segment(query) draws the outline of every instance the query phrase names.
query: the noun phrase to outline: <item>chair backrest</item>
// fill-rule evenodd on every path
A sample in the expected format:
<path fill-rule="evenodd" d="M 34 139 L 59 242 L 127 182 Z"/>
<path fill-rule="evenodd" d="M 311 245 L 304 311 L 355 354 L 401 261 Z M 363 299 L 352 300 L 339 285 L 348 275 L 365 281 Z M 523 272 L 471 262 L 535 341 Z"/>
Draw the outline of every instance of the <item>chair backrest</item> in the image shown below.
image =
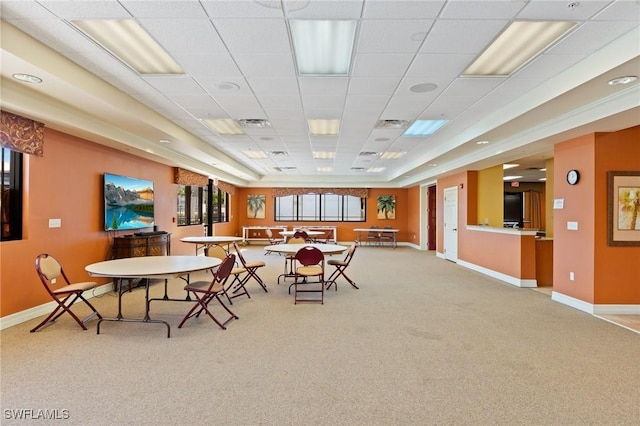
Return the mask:
<path fill-rule="evenodd" d="M 295 232 L 293 237 L 296 238 L 301 238 L 305 240 L 305 242 L 310 239 L 309 238 L 308 233 L 302 230 L 299 230 Z"/>
<path fill-rule="evenodd" d="M 324 256 L 322 252 L 318 248 L 310 246 L 306 246 L 299 249 L 296 253 L 295 258 L 297 262 L 303 266 L 321 265 L 324 260 Z"/>
<path fill-rule="evenodd" d="M 278 243 L 277 242 L 274 238 L 273 233 L 271 230 L 272 229 L 267 228 L 265 231 L 266 234 L 271 245 Z"/>
<path fill-rule="evenodd" d="M 325 231 L 325 233 L 322 237 L 323 241 L 326 243 L 328 243 L 332 241 L 333 235 L 333 229 L 328 229 L 330 230 Z"/>
<path fill-rule="evenodd" d="M 222 246 L 216 245 L 212 245 L 207 248 L 207 256 L 210 257 L 217 258 L 223 260 L 227 257 L 228 253 L 226 251 Z"/>
<path fill-rule="evenodd" d="M 236 254 L 240 261 L 243 267 L 246 267 L 246 261 L 241 251 L 239 246 L 238 246 L 237 242 L 234 242 L 234 247 Z"/>
<path fill-rule="evenodd" d="M 46 280 L 50 280 L 59 277 L 62 273 L 62 268 L 58 261 L 52 256 L 48 254 L 39 254 L 36 259 L 36 269 L 40 277 Z"/>
<path fill-rule="evenodd" d="M 208 288 L 208 291 L 211 291 L 215 286 L 220 284 L 224 285 L 224 283 L 230 275 L 235 263 L 235 254 L 228 254 L 222 261 L 222 262 L 218 267 Z"/>
<path fill-rule="evenodd" d="M 354 254 L 358 245 L 357 242 L 353 242 L 350 247 L 344 260 L 347 266 L 348 265 L 353 257 Z"/>

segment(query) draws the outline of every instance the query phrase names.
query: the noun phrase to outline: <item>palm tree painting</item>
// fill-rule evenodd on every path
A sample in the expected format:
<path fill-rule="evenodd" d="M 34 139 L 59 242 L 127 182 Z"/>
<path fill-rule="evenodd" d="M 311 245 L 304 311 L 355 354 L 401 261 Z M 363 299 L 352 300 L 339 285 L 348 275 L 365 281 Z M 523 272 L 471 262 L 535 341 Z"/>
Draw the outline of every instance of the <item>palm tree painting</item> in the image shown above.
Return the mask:
<path fill-rule="evenodd" d="M 377 219 L 395 219 L 395 196 L 391 195 L 382 195 L 377 197 Z"/>
<path fill-rule="evenodd" d="M 264 219 L 265 217 L 266 195 L 251 195 L 251 194 L 247 196 L 247 217 L 255 219 Z"/>

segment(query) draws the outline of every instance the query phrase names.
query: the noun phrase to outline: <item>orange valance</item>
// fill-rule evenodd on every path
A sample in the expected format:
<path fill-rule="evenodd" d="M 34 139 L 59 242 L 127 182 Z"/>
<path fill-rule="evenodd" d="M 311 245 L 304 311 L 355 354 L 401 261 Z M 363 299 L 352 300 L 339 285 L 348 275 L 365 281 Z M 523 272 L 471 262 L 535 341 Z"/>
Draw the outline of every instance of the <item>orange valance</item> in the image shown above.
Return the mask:
<path fill-rule="evenodd" d="M 272 195 L 275 197 L 279 197 L 293 195 L 316 194 L 330 194 L 354 196 L 362 198 L 368 198 L 368 188 L 272 188 Z"/>
<path fill-rule="evenodd" d="M 209 180 L 207 176 L 203 175 L 184 169 L 175 166 L 174 171 L 174 183 L 182 185 L 195 186 L 200 186 L 202 187 L 207 186 Z"/>
<path fill-rule="evenodd" d="M 39 122 L 17 115 L 0 110 L 0 129 L 1 147 L 26 154 L 30 154 L 42 157 L 44 146 L 44 123 Z"/>
<path fill-rule="evenodd" d="M 229 194 L 234 194 L 236 189 L 237 188 L 233 185 L 229 183 L 220 181 L 217 181 L 216 185 L 218 189 Z"/>

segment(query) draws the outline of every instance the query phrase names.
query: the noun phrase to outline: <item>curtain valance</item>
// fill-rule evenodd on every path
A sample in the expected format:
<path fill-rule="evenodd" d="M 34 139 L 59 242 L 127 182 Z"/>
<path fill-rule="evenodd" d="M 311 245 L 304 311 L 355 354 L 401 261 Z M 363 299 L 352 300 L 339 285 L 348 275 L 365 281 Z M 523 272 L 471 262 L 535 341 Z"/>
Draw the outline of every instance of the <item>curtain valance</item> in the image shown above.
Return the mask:
<path fill-rule="evenodd" d="M 44 123 L 39 122 L 14 114 L 3 111 L 0 111 L 0 135 L 2 147 L 10 150 L 42 157 L 44 146 Z"/>
<path fill-rule="evenodd" d="M 208 185 L 208 177 L 188 170 L 176 167 L 174 169 L 174 183 L 181 185 L 195 186 L 199 186 L 203 187 Z"/>
<path fill-rule="evenodd" d="M 221 191 L 228 193 L 232 195 L 235 194 L 236 187 L 235 186 L 231 184 L 226 182 L 218 181 L 216 185 Z"/>
<path fill-rule="evenodd" d="M 331 194 L 353 196 L 364 198 L 368 197 L 368 188 L 272 188 L 272 195 L 275 197 L 279 197 L 293 195 L 316 194 Z"/>

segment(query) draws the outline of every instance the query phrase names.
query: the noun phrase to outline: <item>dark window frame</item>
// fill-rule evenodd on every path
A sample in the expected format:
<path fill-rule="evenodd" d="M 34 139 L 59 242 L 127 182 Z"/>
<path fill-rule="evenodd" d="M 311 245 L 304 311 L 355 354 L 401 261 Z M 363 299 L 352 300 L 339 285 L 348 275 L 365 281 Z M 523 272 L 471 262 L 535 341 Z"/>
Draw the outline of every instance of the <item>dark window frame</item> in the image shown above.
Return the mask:
<path fill-rule="evenodd" d="M 178 221 L 177 226 L 181 226 L 204 225 L 210 229 L 212 224 L 228 222 L 229 214 L 229 194 L 222 191 L 213 185 L 212 180 L 209 180 L 207 187 L 184 185 L 179 185 L 177 197 L 178 207 Z M 192 200 L 196 198 L 193 190 L 198 190 L 197 199 L 197 212 L 196 207 L 192 206 Z M 181 210 L 181 200 L 185 206 Z M 207 205 L 203 208 L 205 197 Z"/>
<path fill-rule="evenodd" d="M 0 193 L 2 197 L 1 228 L 0 241 L 4 241 L 21 240 L 23 236 L 23 191 L 24 186 L 23 177 L 23 163 L 24 159 L 22 153 L 10 150 L 7 148 L 2 147 L 2 163 L 0 173 L 1 178 L 0 187 Z M 9 160 L 9 171 L 5 170 L 5 154 L 8 154 Z"/>
<path fill-rule="evenodd" d="M 274 197 L 274 221 L 277 222 L 354 222 L 366 222 L 366 198 L 362 197 L 355 197 L 360 199 L 360 211 L 363 212 L 363 216 L 358 220 L 345 220 L 347 203 L 345 201 L 345 197 L 354 197 L 356 196 L 333 194 L 304 194 L 302 195 L 295 195 L 279 197 Z M 340 219 L 327 219 L 323 217 L 324 213 L 323 203 L 326 195 L 342 197 Z M 301 219 L 303 206 L 303 197 L 313 195 L 317 197 L 315 204 L 316 204 L 317 217 L 311 219 Z M 279 198 L 293 197 L 293 203 L 294 209 L 293 218 L 281 219 L 278 213 Z"/>

